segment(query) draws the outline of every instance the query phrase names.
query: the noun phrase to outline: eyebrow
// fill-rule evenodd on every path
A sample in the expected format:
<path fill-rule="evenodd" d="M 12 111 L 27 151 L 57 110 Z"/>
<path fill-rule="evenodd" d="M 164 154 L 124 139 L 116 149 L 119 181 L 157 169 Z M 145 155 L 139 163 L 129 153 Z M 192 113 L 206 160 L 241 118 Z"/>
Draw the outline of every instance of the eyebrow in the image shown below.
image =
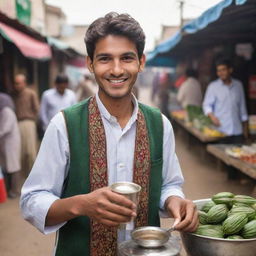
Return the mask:
<path fill-rule="evenodd" d="M 101 53 L 99 54 L 98 54 L 94 57 L 98 58 L 105 57 L 109 57 L 113 55 L 106 53 Z M 120 55 L 123 56 L 131 56 L 136 57 L 137 55 L 133 52 L 126 52 Z"/>

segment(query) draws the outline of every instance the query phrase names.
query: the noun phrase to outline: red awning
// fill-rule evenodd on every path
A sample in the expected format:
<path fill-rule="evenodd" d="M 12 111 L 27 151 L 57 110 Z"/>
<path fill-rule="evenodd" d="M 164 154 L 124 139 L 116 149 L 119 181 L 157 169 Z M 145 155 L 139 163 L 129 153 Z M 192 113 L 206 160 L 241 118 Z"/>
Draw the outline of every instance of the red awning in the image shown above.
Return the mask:
<path fill-rule="evenodd" d="M 15 29 L 1 22 L 0 23 L 0 32 L 4 38 L 5 37 L 8 40 L 14 43 L 21 52 L 26 57 L 37 59 L 50 59 L 52 55 L 51 54 L 51 49 L 49 45 L 48 44 L 35 39 L 30 36 Z"/>

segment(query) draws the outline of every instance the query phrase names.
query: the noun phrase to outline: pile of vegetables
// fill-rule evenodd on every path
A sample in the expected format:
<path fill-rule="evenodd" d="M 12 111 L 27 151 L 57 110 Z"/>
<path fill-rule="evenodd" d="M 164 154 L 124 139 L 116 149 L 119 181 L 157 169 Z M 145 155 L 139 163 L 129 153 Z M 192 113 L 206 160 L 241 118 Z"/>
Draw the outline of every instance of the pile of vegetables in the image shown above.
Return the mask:
<path fill-rule="evenodd" d="M 197 129 L 201 130 L 204 128 L 202 127 L 208 126 L 212 124 L 211 120 L 208 116 L 204 115 L 204 113 L 202 107 L 199 106 L 189 105 L 186 108 L 187 113 L 188 117 L 188 120 L 193 123 L 193 124 Z"/>
<path fill-rule="evenodd" d="M 214 195 L 209 202 L 208 202 L 198 211 L 199 215 L 199 220 L 200 224 L 197 229 L 195 233 L 199 235 L 218 238 L 233 239 L 245 239 L 256 238 L 256 199 L 252 197 L 244 195 L 235 195 L 230 192 L 221 192 Z"/>

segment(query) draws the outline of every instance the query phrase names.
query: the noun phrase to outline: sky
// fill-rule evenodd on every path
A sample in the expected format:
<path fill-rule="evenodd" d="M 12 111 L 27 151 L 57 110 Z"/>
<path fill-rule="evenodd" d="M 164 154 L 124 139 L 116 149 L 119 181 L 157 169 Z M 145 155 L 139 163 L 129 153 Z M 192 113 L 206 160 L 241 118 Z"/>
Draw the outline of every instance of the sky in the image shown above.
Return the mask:
<path fill-rule="evenodd" d="M 180 17 L 179 0 L 46 0 L 46 3 L 61 7 L 63 11 L 66 15 L 68 24 L 80 25 L 85 24 L 89 24 L 99 17 L 103 16 L 110 11 L 114 11 L 120 13 L 128 13 L 140 23 L 146 35 L 146 43 L 145 50 L 148 51 L 153 50 L 155 45 L 155 40 L 159 38 L 161 34 L 161 29 L 162 25 L 179 25 Z M 184 0 L 184 5 L 183 18 L 195 18 L 202 14 L 206 10 L 222 0 Z"/>

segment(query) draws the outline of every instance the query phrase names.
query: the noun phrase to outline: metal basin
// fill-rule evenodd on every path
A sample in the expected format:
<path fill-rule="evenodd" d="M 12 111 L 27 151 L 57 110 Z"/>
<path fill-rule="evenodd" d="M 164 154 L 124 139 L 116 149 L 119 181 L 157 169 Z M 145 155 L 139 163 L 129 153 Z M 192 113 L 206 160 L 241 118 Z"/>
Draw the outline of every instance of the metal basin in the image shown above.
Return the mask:
<path fill-rule="evenodd" d="M 149 226 L 144 226 L 146 227 L 141 227 L 134 230 L 131 234 L 132 240 L 139 245 L 146 248 L 156 248 L 161 246 L 165 244 L 169 239 L 169 237 L 170 235 L 168 231 L 163 229 L 159 227 Z"/>
<path fill-rule="evenodd" d="M 218 238 L 214 238 L 206 237 L 200 235 L 189 233 L 181 232 L 181 236 L 185 250 L 189 256 L 256 256 L 256 238 L 252 239 L 244 239 L 230 240 Z M 211 199 L 203 199 L 194 201 L 199 211 L 203 205 Z"/>

